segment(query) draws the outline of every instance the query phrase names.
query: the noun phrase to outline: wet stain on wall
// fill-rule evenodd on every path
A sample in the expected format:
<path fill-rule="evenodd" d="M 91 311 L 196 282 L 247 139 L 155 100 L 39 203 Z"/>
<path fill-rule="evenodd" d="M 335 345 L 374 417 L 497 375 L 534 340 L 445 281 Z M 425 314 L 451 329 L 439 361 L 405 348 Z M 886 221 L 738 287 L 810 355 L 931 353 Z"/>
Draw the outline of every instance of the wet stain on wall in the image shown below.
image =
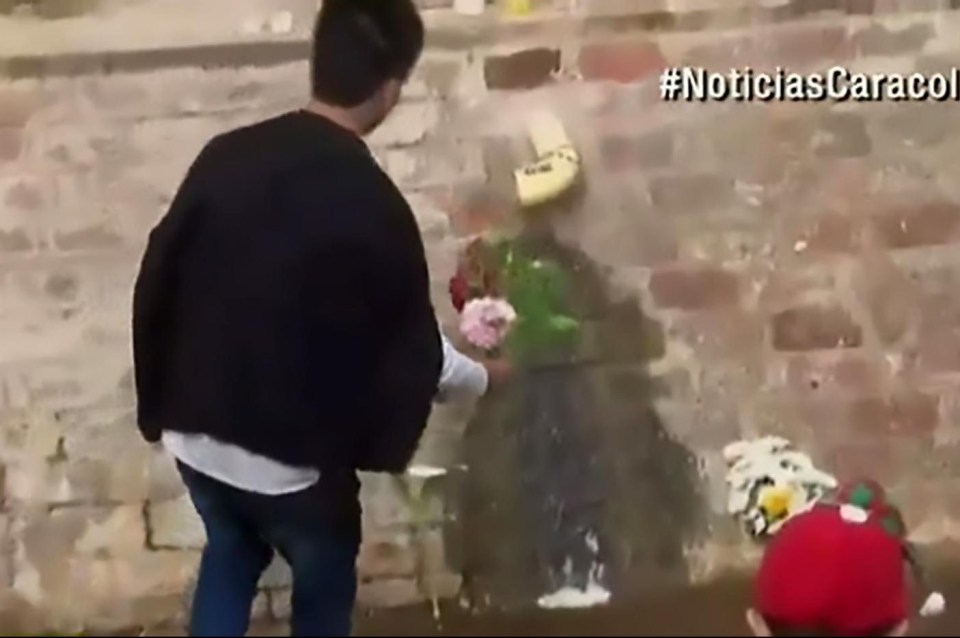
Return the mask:
<path fill-rule="evenodd" d="M 705 526 L 695 455 L 668 436 L 651 403 L 653 389 L 645 367 L 664 352 L 661 326 L 643 315 L 637 299 L 615 299 L 609 294 L 606 273 L 577 249 L 560 244 L 549 229 L 528 228 L 518 241 L 531 257 L 554 260 L 565 272 L 568 283 L 568 307 L 584 327 L 578 343 L 565 352 L 552 352 L 550 359 L 526 364 L 510 387 L 482 404 L 466 433 L 465 452 L 468 469 L 461 495 L 460 530 L 466 591 L 473 605 L 505 608 L 534 606 L 539 598 L 562 587 L 583 588 L 592 575 L 616 598 L 687 579 L 684 548 Z"/>

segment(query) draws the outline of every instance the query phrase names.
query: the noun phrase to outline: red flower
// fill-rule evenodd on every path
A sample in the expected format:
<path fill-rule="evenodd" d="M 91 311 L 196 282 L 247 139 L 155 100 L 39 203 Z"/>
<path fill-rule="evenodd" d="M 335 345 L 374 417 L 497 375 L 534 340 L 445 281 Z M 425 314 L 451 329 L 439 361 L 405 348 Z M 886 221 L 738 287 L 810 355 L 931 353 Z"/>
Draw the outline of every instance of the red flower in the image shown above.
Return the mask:
<path fill-rule="evenodd" d="M 452 304 L 458 313 L 462 311 L 468 299 L 469 293 L 469 283 L 464 275 L 460 271 L 452 277 L 449 283 L 449 292 Z"/>
<path fill-rule="evenodd" d="M 448 288 L 452 304 L 460 313 L 468 301 L 477 298 L 498 296 L 500 274 L 496 256 L 491 250 L 490 246 L 482 239 L 477 238 L 470 242 L 464 249 L 459 259 L 458 268 L 455 275 L 451 279 Z"/>

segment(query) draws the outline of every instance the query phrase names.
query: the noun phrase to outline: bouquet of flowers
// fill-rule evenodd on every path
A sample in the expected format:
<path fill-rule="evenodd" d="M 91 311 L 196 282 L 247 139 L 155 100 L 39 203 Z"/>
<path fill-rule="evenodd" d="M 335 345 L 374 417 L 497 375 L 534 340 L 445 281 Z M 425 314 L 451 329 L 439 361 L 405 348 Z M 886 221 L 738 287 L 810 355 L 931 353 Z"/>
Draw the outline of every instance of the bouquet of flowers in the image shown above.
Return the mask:
<path fill-rule="evenodd" d="M 517 317 L 516 312 L 510 303 L 502 298 L 488 297 L 482 297 L 466 302 L 461 312 L 460 331 L 472 345 L 488 352 L 497 350 L 504 341 Z"/>
<path fill-rule="evenodd" d="M 578 333 L 579 324 L 563 312 L 564 294 L 561 272 L 553 262 L 530 258 L 508 239 L 493 243 L 477 238 L 467 246 L 461 258 L 457 272 L 451 280 L 449 290 L 452 304 L 460 314 L 460 330 L 469 343 L 487 352 L 495 352 L 508 345 L 522 355 L 565 343 Z"/>

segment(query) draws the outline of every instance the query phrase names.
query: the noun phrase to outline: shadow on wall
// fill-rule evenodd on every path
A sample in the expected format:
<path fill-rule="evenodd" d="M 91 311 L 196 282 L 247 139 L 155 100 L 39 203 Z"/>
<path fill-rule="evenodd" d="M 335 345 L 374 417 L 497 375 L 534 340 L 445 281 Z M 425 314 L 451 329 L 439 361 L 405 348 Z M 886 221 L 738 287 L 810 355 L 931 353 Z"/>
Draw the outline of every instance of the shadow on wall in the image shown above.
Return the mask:
<path fill-rule="evenodd" d="M 669 437 L 652 405 L 653 391 L 646 364 L 663 355 L 664 339 L 661 326 L 643 315 L 638 299 L 614 300 L 609 293 L 606 273 L 579 250 L 559 243 L 548 224 L 528 225 L 519 237 L 520 244 L 531 257 L 555 261 L 566 274 L 568 307 L 583 326 L 579 343 L 568 351 L 524 367 L 513 386 L 484 402 L 466 431 L 465 454 L 468 469 L 462 496 L 459 532 L 466 594 L 475 607 L 529 607 L 542 597 L 567 588 L 608 590 L 614 599 L 687 579 L 685 548 L 705 526 L 695 455 Z"/>

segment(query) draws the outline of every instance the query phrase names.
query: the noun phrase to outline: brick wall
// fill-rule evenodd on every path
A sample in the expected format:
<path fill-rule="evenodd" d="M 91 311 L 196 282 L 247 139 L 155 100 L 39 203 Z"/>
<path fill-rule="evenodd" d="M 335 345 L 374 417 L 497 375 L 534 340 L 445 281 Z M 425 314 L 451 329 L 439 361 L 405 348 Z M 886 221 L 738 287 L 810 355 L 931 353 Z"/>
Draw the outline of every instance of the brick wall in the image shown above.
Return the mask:
<path fill-rule="evenodd" d="M 960 178 L 952 129 L 959 119 L 954 104 L 661 104 L 655 76 L 665 63 L 815 69 L 838 63 L 869 71 L 937 70 L 960 62 L 960 17 L 952 0 L 784 0 L 779 2 L 584 0 L 545 6 L 527 20 L 465 19 L 432 9 L 428 49 L 400 109 L 370 143 L 413 203 L 427 243 L 441 315 L 451 319 L 444 291 L 461 237 L 514 214 L 506 202 L 510 169 L 530 158 L 521 115 L 532 107 L 549 106 L 565 121 L 585 160 L 585 189 L 556 214 L 555 235 L 594 263 L 611 295 L 625 295 L 658 329 L 664 345 L 643 364 L 658 391 L 652 404 L 667 434 L 699 460 L 701 507 L 718 521 L 697 541 L 706 562 L 690 569 L 709 572 L 724 556 L 723 507 L 721 446 L 746 434 L 782 432 L 810 450 L 825 467 L 842 475 L 868 471 L 893 486 L 921 540 L 932 543 L 955 535 L 957 416 L 960 412 L 960 260 L 953 244 L 960 236 Z M 301 105 L 305 83 L 304 42 L 300 37 L 244 39 L 234 34 L 179 40 L 169 24 L 171 47 L 146 50 L 77 38 L 55 55 L 2 49 L 0 95 L 0 418 L 3 502 L 0 512 L 0 619 L 72 629 L 150 625 L 180 617 L 203 537 L 171 465 L 139 442 L 133 422 L 128 325 L 131 286 L 147 231 L 162 213 L 189 161 L 211 134 Z M 457 593 L 459 567 L 444 567 L 442 528 L 457 497 L 430 508 L 432 529 L 415 531 L 402 492 L 391 479 L 367 477 L 364 488 L 368 542 L 361 560 L 363 605 L 400 604 Z M 464 410 L 439 409 L 421 449 L 421 461 L 456 468 L 463 460 Z M 266 578 L 257 614 L 283 617 L 289 574 L 278 564 Z M 87 16 L 84 20 L 130 20 L 115 31 L 135 35 L 148 21 L 131 13 Z M 83 27 L 68 20 L 30 24 L 37 33 Z M 618 346 L 606 345 L 599 358 L 615 360 Z"/>

